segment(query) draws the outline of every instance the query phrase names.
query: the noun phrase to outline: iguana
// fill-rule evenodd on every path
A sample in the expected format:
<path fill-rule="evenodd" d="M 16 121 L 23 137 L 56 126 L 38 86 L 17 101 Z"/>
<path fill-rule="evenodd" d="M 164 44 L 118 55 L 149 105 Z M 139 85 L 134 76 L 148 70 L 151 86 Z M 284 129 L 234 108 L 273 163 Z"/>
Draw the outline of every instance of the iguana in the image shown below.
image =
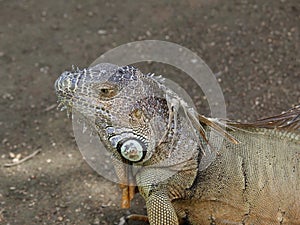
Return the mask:
<path fill-rule="evenodd" d="M 130 217 L 148 220 L 151 225 L 158 224 L 174 225 L 181 224 L 264 224 L 300 224 L 300 107 L 298 106 L 280 115 L 259 120 L 253 123 L 241 123 L 206 117 L 199 114 L 176 93 L 166 86 L 161 78 L 150 74 L 144 74 L 133 66 L 120 66 L 104 63 L 85 69 L 62 73 L 55 83 L 55 87 L 59 103 L 70 112 L 76 110 L 93 126 L 101 140 L 112 155 L 116 172 L 123 191 L 123 207 L 128 205 L 134 194 L 135 185 L 146 202 L 148 218 L 134 215 Z M 94 120 L 89 119 L 92 114 Z"/>

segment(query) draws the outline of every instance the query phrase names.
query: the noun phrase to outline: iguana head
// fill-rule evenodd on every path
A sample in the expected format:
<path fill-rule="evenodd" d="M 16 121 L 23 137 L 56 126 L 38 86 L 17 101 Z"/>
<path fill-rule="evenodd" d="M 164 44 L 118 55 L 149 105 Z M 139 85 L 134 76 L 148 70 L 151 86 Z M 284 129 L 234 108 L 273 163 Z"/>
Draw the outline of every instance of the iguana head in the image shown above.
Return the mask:
<path fill-rule="evenodd" d="M 158 97 L 162 95 L 158 90 L 157 84 L 146 75 L 142 74 L 139 70 L 131 66 L 121 67 L 107 63 L 105 64 L 99 64 L 91 68 L 72 72 L 65 71 L 55 82 L 55 87 L 59 103 L 70 112 L 75 110 L 87 120 L 91 126 L 95 126 L 96 131 L 102 140 L 110 150 L 119 152 L 124 159 L 134 163 L 143 161 L 150 158 L 154 143 L 157 132 L 152 132 L 150 124 L 152 119 L 159 113 L 164 113 L 164 109 L 158 102 L 163 100 Z"/>
<path fill-rule="evenodd" d="M 191 107 L 176 93 L 171 89 L 158 77 L 142 73 L 137 69 L 131 66 L 121 67 L 107 63 L 97 65 L 87 69 L 65 72 L 55 81 L 55 87 L 60 105 L 82 117 L 85 123 L 96 132 L 105 146 L 111 153 L 112 159 L 117 159 L 117 163 L 113 161 L 114 167 L 121 181 L 127 170 L 123 167 L 139 168 L 138 173 L 155 167 L 157 171 L 150 180 L 142 181 L 138 184 L 152 184 L 167 179 L 177 172 L 190 171 L 190 180 L 186 183 L 186 187 L 190 186 L 197 173 L 198 168 L 206 168 L 214 159 L 216 154 L 211 153 L 207 135 L 207 126 L 228 138 L 234 140 L 218 122 L 200 115 Z M 127 180 L 121 183 L 130 184 Z"/>

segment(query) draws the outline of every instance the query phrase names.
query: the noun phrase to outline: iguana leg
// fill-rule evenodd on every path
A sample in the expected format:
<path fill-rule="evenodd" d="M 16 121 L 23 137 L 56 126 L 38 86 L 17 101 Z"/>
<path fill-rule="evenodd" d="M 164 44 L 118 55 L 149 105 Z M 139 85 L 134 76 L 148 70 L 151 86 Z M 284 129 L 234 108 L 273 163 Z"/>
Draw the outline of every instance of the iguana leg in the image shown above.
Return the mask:
<path fill-rule="evenodd" d="M 148 217 L 149 219 L 150 225 L 157 225 L 161 224 L 168 225 L 179 225 L 179 221 L 175 210 L 168 195 L 165 192 L 161 191 L 155 191 L 150 194 L 150 195 L 146 200 L 146 204 Z"/>

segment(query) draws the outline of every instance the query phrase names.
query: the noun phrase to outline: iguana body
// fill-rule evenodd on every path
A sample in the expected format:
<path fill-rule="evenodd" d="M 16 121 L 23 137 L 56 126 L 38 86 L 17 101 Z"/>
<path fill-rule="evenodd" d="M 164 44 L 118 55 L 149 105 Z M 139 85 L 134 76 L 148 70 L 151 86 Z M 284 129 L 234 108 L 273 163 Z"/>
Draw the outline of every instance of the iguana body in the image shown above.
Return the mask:
<path fill-rule="evenodd" d="M 137 185 L 141 194 L 146 200 L 147 211 L 150 224 L 175 225 L 187 220 L 190 224 L 300 224 L 300 196 L 299 192 L 300 182 L 300 141 L 299 128 L 300 107 L 296 108 L 280 116 L 250 124 L 229 123 L 230 128 L 226 128 L 224 121 L 206 118 L 200 115 L 175 93 L 164 85 L 161 80 L 151 75 L 145 75 L 133 67 L 120 67 L 109 64 L 100 64 L 90 69 L 63 73 L 55 85 L 59 100 L 68 110 L 77 110 L 97 132 L 100 138 L 114 158 L 114 166 L 120 182 L 124 187 Z M 226 138 L 225 142 L 220 142 L 220 137 Z"/>
<path fill-rule="evenodd" d="M 285 133 L 273 130 L 259 129 L 250 129 L 250 132 L 238 130 L 232 133 L 241 143 L 236 145 L 229 142 L 224 143 L 223 147 L 216 159 L 205 171 L 202 171 L 197 179 L 197 184 L 193 192 L 192 197 L 188 197 L 188 200 L 179 200 L 174 203 L 175 206 L 186 211 L 190 221 L 194 224 L 262 224 L 290 224 L 300 224 L 300 181 L 299 174 L 300 168 L 299 141 Z"/>

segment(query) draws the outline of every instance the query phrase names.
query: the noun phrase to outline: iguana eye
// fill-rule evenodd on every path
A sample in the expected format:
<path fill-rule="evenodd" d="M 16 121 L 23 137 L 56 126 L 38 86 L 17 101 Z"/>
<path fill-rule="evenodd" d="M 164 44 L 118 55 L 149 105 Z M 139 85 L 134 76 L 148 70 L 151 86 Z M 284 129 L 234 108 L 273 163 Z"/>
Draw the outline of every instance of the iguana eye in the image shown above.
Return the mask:
<path fill-rule="evenodd" d="M 99 91 L 99 96 L 103 98 L 110 98 L 116 95 L 117 94 L 117 90 L 113 87 L 101 87 Z"/>
<path fill-rule="evenodd" d="M 109 89 L 105 88 L 102 88 L 101 90 L 100 88 L 101 94 L 108 94 L 109 93 Z"/>

